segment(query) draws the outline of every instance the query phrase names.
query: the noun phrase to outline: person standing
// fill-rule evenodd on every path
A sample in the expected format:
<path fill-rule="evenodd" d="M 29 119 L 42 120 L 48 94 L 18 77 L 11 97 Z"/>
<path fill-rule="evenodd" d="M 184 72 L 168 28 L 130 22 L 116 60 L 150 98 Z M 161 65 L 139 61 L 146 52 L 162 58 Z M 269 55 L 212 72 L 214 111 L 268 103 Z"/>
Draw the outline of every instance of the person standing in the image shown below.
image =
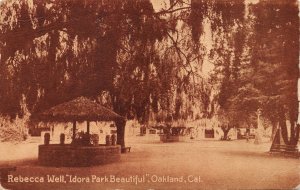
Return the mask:
<path fill-rule="evenodd" d="M 250 128 L 248 126 L 246 129 L 246 135 L 245 133 L 246 137 L 246 141 L 249 142 L 250 130 Z"/>

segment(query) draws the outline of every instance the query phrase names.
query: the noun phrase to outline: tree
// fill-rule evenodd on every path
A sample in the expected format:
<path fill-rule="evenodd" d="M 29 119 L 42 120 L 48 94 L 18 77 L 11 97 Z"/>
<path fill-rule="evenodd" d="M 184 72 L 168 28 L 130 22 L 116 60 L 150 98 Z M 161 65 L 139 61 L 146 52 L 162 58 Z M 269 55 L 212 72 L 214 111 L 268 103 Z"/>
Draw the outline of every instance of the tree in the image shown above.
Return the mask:
<path fill-rule="evenodd" d="M 291 140 L 285 135 L 286 143 L 295 144 L 300 130 L 294 124 L 297 114 L 296 84 L 298 75 L 298 26 L 297 7 L 294 0 L 272 3 L 262 0 L 256 4 L 247 6 L 243 0 L 207 1 L 202 0 L 189 2 L 182 0 L 166 1 L 166 7 L 160 10 L 155 10 L 150 0 L 105 0 L 75 1 L 65 0 L 57 2 L 47 1 L 35 1 L 31 3 L 24 1 L 6 1 L 1 4 L 0 56 L 0 114 L 14 116 L 22 114 L 20 102 L 25 97 L 30 113 L 34 114 L 61 102 L 83 95 L 100 100 L 102 94 L 106 94 L 110 106 L 118 113 L 129 118 L 136 118 L 142 123 L 148 122 L 151 111 L 176 119 L 195 118 L 195 110 L 200 108 L 202 117 L 208 118 L 223 114 L 229 122 L 235 125 L 253 125 L 256 111 L 260 107 L 264 111 L 263 115 L 275 125 L 280 122 L 284 133 L 286 128 L 284 122 L 287 115 L 292 124 Z M 206 61 L 214 62 L 214 71 L 208 79 L 204 77 L 201 70 Z M 211 29 L 212 49 L 208 48 L 203 38 L 207 27 Z"/>
<path fill-rule="evenodd" d="M 298 8 L 296 2 L 291 0 L 292 1 L 279 1 L 276 3 L 270 3 L 263 1 L 258 4 L 253 10 L 257 16 L 256 26 L 255 27 L 256 31 L 255 35 L 256 41 L 256 45 L 253 51 L 253 64 L 255 64 L 254 72 L 256 72 L 256 85 L 266 97 L 260 101 L 265 112 L 265 115 L 269 115 L 271 122 L 278 121 L 282 130 L 284 139 L 286 144 L 294 145 L 297 144 L 299 136 L 299 127 L 296 127 L 296 123 L 298 111 L 297 96 L 297 80 L 299 73 L 298 69 L 299 55 L 298 49 L 299 47 L 299 23 L 297 14 L 298 12 Z M 287 135 L 286 120 L 289 120 L 291 124 L 291 135 L 289 139 Z"/>

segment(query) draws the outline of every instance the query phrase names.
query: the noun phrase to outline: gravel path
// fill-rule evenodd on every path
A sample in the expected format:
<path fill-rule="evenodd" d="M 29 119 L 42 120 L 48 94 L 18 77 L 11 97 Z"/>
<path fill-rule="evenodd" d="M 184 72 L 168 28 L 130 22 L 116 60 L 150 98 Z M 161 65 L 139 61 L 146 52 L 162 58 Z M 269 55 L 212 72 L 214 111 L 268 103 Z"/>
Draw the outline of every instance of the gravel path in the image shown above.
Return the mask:
<path fill-rule="evenodd" d="M 272 156 L 267 153 L 271 143 L 264 143 L 256 146 L 253 142 L 237 141 L 191 141 L 176 143 L 160 143 L 157 138 L 141 137 L 135 137 L 127 140 L 127 144 L 132 147 L 132 152 L 128 154 L 123 154 L 121 162 L 112 164 L 83 168 L 64 168 L 42 167 L 37 164 L 37 142 L 17 144 L 17 145 L 0 144 L 0 151 L 2 152 L 0 160 L 0 165 L 17 165 L 17 171 L 12 173 L 15 176 L 42 177 L 47 181 L 47 175 L 63 176 L 70 175 L 77 178 L 77 183 L 69 183 L 69 178 L 62 182 L 52 183 L 46 182 L 42 183 L 9 183 L 13 189 L 81 189 L 172 189 L 290 189 L 295 187 L 300 184 L 300 163 L 298 159 L 281 157 L 282 156 Z M 94 177 L 103 178 L 107 177 L 110 181 L 117 177 L 121 180 L 126 178 L 132 181 L 115 183 L 111 181 L 105 182 L 90 181 Z M 132 179 L 137 176 L 142 181 L 137 184 Z M 89 178 L 90 182 L 78 182 L 84 178 Z M 3 154 L 4 146 L 7 153 Z"/>

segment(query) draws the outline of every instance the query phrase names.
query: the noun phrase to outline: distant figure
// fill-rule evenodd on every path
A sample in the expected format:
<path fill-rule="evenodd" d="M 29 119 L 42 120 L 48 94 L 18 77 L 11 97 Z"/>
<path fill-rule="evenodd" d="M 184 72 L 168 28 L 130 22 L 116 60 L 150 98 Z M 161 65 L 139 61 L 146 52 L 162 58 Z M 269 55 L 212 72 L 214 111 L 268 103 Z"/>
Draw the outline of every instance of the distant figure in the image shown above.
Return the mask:
<path fill-rule="evenodd" d="M 51 126 L 51 135 L 53 138 L 54 134 L 54 126 Z"/>
<path fill-rule="evenodd" d="M 249 142 L 250 130 L 250 128 L 247 128 L 246 131 L 246 141 Z"/>

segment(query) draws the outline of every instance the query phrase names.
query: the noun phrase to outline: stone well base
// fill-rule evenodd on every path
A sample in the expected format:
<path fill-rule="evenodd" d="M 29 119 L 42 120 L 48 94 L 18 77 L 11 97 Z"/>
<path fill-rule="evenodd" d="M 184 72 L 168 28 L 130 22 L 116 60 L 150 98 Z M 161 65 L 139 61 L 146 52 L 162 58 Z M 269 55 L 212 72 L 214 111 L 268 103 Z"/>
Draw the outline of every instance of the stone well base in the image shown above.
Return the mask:
<path fill-rule="evenodd" d="M 165 142 L 180 142 L 184 141 L 185 137 L 184 136 L 176 135 L 168 135 L 162 134 L 164 135 L 160 135 L 160 141 Z"/>
<path fill-rule="evenodd" d="M 38 159 L 40 164 L 46 166 L 53 166 L 57 167 L 62 166 L 72 167 L 85 166 L 97 165 L 115 162 L 119 161 L 121 156 L 121 149 L 120 145 L 110 146 L 98 145 L 100 146 L 83 146 L 63 145 L 51 144 L 49 145 L 39 145 Z"/>

